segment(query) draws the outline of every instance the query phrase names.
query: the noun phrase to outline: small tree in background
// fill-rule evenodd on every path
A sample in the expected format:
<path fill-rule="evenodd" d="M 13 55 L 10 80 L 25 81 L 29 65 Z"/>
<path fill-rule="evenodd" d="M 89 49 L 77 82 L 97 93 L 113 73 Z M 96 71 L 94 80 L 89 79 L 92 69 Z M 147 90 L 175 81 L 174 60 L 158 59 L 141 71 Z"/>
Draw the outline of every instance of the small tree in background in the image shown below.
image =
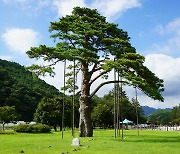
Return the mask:
<path fill-rule="evenodd" d="M 97 105 L 93 110 L 92 115 L 92 119 L 94 123 L 94 126 L 98 126 L 104 128 L 109 128 L 113 126 L 113 122 L 112 117 L 113 117 L 113 113 L 110 107 L 106 104 L 97 104 Z"/>
<path fill-rule="evenodd" d="M 62 99 L 58 98 L 59 97 L 55 98 L 48 98 L 44 97 L 40 102 L 36 110 L 36 111 L 35 115 L 34 113 L 35 121 L 39 122 L 43 124 L 46 124 L 50 126 L 54 126 L 53 127 L 56 132 L 57 128 L 57 125 L 61 126 L 62 112 Z"/>
<path fill-rule="evenodd" d="M 34 115 L 35 121 L 37 121 L 37 122 L 51 126 L 53 126 L 53 127 L 55 131 L 57 130 L 57 126 L 60 126 L 60 130 L 62 129 L 62 125 L 61 127 L 62 121 L 62 107 L 63 99 L 62 97 L 58 97 L 48 98 L 44 97 L 40 102 L 36 110 L 36 113 Z M 65 112 L 64 121 L 65 126 L 71 127 L 71 100 L 69 98 L 65 98 L 65 103 L 64 108 Z M 75 109 L 75 113 L 77 118 L 77 116 L 78 108 L 76 105 Z M 77 121 L 75 121 L 76 123 L 77 126 Z"/>
<path fill-rule="evenodd" d="M 13 122 L 17 117 L 16 111 L 14 106 L 9 107 L 11 106 L 2 106 L 4 107 L 0 107 L 0 122 L 1 120 L 3 127 L 3 131 L 4 129 L 5 122 L 6 123 Z"/>
<path fill-rule="evenodd" d="M 180 125 L 180 104 L 177 106 L 173 107 L 173 109 L 171 111 L 171 116 L 173 124 L 175 124 Z"/>

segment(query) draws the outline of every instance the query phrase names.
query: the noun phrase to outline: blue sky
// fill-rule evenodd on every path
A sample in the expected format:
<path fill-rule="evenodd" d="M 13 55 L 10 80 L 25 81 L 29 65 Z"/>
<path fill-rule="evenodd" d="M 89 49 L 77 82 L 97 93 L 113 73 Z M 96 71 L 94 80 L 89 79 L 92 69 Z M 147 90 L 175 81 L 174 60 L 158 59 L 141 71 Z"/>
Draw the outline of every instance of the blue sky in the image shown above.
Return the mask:
<path fill-rule="evenodd" d="M 0 0 L 0 17 L 1 21 L 0 28 L 0 58 L 19 63 L 26 66 L 35 63 L 41 63 L 34 60 L 29 59 L 25 53 L 31 46 L 37 46 L 40 44 L 45 44 L 51 46 L 55 45 L 54 44 L 53 40 L 49 38 L 50 34 L 48 30 L 51 21 L 57 21 L 59 17 L 61 17 L 71 13 L 73 7 L 80 6 L 95 8 L 103 15 L 106 16 L 108 21 L 118 24 L 120 29 L 121 28 L 129 33 L 132 45 L 136 48 L 138 53 L 142 54 L 146 58 L 145 65 L 159 77 L 165 80 L 165 91 L 163 95 L 166 101 L 162 103 L 148 98 L 140 92 L 138 98 L 141 104 L 159 108 L 172 107 L 180 103 L 180 26 L 180 0 L 101 0 L 23 0 Z M 59 89 L 64 81 L 58 80 L 63 78 L 59 72 L 62 72 L 62 66 L 60 63 L 56 68 L 57 74 L 55 78 L 45 77 L 44 80 L 55 86 Z M 99 91 L 97 95 L 101 96 L 109 91 L 114 86 L 106 86 Z M 134 90 L 129 87 L 125 87 L 130 98 L 134 96 Z M 95 82 L 94 88 L 97 84 Z"/>

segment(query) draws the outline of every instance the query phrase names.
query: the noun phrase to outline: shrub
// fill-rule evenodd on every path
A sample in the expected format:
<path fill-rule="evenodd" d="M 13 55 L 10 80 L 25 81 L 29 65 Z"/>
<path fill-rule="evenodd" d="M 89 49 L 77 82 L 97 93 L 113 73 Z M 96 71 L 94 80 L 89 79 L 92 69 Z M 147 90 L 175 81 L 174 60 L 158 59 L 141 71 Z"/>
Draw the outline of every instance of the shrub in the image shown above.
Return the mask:
<path fill-rule="evenodd" d="M 17 126 L 13 129 L 17 132 L 30 133 L 32 132 L 37 133 L 48 133 L 52 130 L 51 129 L 48 125 L 42 124 L 31 125 L 25 124 L 21 124 Z"/>
<path fill-rule="evenodd" d="M 15 132 L 11 130 L 6 130 L 4 131 L 0 130 L 0 134 L 15 134 Z"/>
<path fill-rule="evenodd" d="M 31 126 L 33 127 L 33 132 L 47 133 L 48 133 L 52 130 L 51 129 L 48 125 L 42 124 L 39 124 Z"/>
<path fill-rule="evenodd" d="M 31 128 L 33 127 L 27 124 L 21 124 L 15 127 L 14 128 L 15 131 L 17 132 L 21 132 L 28 133 L 32 132 L 33 129 Z"/>

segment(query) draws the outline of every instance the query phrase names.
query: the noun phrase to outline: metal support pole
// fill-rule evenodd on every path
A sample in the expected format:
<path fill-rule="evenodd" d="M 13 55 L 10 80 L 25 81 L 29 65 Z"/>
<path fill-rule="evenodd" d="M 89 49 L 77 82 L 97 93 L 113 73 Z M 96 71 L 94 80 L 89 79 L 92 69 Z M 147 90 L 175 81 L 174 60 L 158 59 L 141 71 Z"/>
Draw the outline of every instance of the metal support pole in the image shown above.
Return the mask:
<path fill-rule="evenodd" d="M 117 136 L 120 136 L 120 130 L 119 132 L 120 128 L 119 117 L 119 112 L 120 106 L 119 108 L 120 102 L 120 89 L 119 80 L 120 82 L 119 77 L 119 70 L 117 74 L 118 75 L 118 79 L 117 90 Z"/>
<path fill-rule="evenodd" d="M 135 87 L 136 101 L 136 111 L 137 125 L 138 135 L 139 137 L 139 123 L 138 110 L 138 105 L 137 92 L 137 88 Z"/>
<path fill-rule="evenodd" d="M 64 111 L 65 97 L 65 82 L 66 68 L 66 61 L 65 59 L 64 66 L 64 89 L 63 102 L 62 109 L 63 107 L 62 118 L 62 140 L 64 137 Z"/>
<path fill-rule="evenodd" d="M 114 137 L 115 139 L 117 135 L 116 132 L 116 83 L 114 83 Z M 114 68 L 114 81 L 116 81 L 116 71 Z"/>
<path fill-rule="evenodd" d="M 75 77 L 76 73 L 75 72 L 75 61 L 74 59 L 74 63 L 73 76 L 73 94 L 72 107 L 72 136 L 75 137 L 74 132 L 74 112 L 75 98 L 75 79 L 76 81 Z"/>
<path fill-rule="evenodd" d="M 119 85 L 121 85 L 120 89 L 121 95 L 120 99 L 121 105 L 121 109 L 120 107 L 121 112 L 121 116 L 122 126 L 122 131 L 121 136 L 122 134 L 122 141 L 124 138 L 124 130 L 123 117 L 123 107 L 122 96 L 123 98 L 122 91 L 122 77 L 119 79 L 121 80 L 121 84 Z"/>

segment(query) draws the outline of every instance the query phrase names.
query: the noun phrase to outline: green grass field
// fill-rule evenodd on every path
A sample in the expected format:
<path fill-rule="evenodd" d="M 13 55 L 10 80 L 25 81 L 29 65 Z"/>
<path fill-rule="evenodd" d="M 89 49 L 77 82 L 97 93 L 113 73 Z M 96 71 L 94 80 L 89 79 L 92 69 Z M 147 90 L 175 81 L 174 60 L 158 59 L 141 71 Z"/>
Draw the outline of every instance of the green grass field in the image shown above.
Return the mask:
<path fill-rule="evenodd" d="M 54 154 L 71 153 L 84 154 L 82 153 L 89 154 L 162 154 L 180 154 L 180 132 L 160 131 L 149 131 L 141 130 L 138 138 L 136 130 L 126 130 L 124 133 L 124 138 L 123 142 L 119 136 L 116 140 L 113 136 L 114 130 L 94 130 L 94 137 L 90 138 L 80 138 L 81 146 L 77 147 L 72 147 L 71 145 L 72 139 L 71 132 L 72 131 L 68 130 L 64 132 L 64 139 L 61 139 L 61 132 L 54 132 L 47 134 L 27 134 L 23 133 L 7 134 L 0 134 L 0 154 L 17 154 L 23 152 L 29 154 Z M 78 136 L 77 133 L 76 131 L 76 136 Z"/>

